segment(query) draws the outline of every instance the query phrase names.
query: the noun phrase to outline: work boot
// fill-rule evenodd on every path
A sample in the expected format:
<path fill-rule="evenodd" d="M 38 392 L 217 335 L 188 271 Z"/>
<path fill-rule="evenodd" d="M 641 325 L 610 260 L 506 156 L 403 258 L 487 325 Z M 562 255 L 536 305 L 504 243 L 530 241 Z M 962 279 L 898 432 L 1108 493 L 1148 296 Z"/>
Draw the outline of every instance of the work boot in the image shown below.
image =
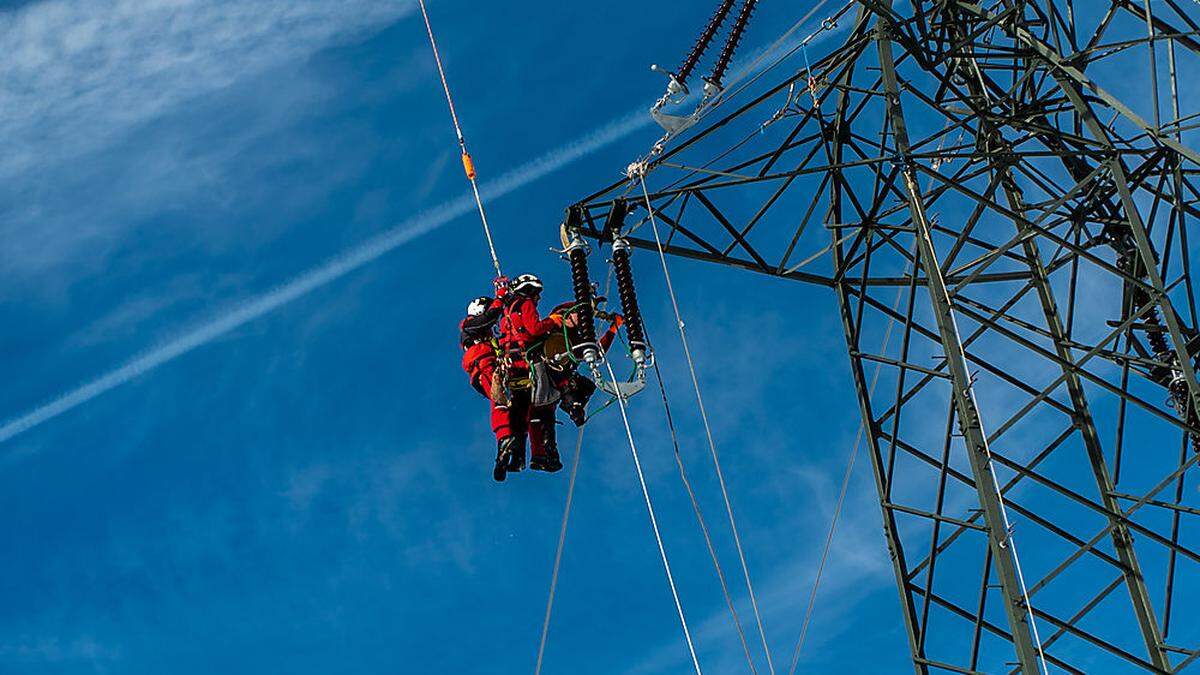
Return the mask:
<path fill-rule="evenodd" d="M 515 436 L 505 440 L 510 441 L 509 446 L 509 450 L 506 456 L 507 461 L 506 466 L 506 472 L 511 473 L 521 472 L 524 468 L 526 459 L 525 454 L 525 438 Z"/>
<path fill-rule="evenodd" d="M 549 440 L 545 445 L 543 454 L 534 457 L 530 463 L 530 469 L 536 471 L 540 471 L 552 473 L 561 470 L 563 466 L 557 449 L 556 444 L 553 440 Z"/>
<path fill-rule="evenodd" d="M 572 398 L 565 402 L 563 408 L 570 420 L 578 427 L 582 427 L 587 419 L 587 415 L 586 406 L 581 402 Z"/>
<path fill-rule="evenodd" d="M 507 467 L 510 461 L 512 437 L 508 437 L 498 441 L 498 449 L 493 472 L 493 477 L 496 482 L 504 482 L 507 474 Z"/>

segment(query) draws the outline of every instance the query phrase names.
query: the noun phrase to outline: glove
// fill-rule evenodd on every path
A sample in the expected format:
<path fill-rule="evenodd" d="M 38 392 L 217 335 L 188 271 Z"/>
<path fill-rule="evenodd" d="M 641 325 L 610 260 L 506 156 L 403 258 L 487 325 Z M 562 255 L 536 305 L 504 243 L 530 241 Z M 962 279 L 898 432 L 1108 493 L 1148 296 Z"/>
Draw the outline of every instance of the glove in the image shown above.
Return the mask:
<path fill-rule="evenodd" d="M 496 297 L 501 298 L 508 294 L 510 287 L 510 281 L 508 277 L 504 276 L 499 276 L 493 280 L 493 285 L 496 292 Z"/>

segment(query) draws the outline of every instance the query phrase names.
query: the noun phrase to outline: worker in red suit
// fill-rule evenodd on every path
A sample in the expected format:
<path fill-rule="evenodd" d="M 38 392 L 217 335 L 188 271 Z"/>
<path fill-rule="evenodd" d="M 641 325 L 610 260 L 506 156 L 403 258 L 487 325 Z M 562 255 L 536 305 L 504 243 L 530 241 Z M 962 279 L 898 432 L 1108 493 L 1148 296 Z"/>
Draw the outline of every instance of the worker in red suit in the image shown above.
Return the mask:
<path fill-rule="evenodd" d="M 563 320 L 561 314 L 553 314 L 543 319 L 536 308 L 543 289 L 543 283 L 533 274 L 523 274 L 512 280 L 508 294 L 502 300 L 503 310 L 499 325 L 499 345 L 509 366 L 508 381 L 511 401 L 509 412 L 513 435 L 517 440 L 510 444 L 506 468 L 508 472 L 521 471 L 525 462 L 525 436 L 529 439 L 531 455 L 529 466 L 533 470 L 554 472 L 563 468 L 557 448 L 555 428 L 555 408 L 559 395 L 545 367 L 541 346 L 547 336 L 560 329 Z"/>
<path fill-rule="evenodd" d="M 460 324 L 460 343 L 463 349 L 462 367 L 466 372 L 473 387 L 489 401 L 491 425 L 497 440 L 497 457 L 493 473 L 494 480 L 501 482 L 506 478 L 509 457 L 516 439 L 512 428 L 510 410 L 499 369 L 500 350 L 496 335 L 496 328 L 503 312 L 503 303 L 500 297 L 481 296 L 471 301 L 467 308 L 467 315 Z"/>

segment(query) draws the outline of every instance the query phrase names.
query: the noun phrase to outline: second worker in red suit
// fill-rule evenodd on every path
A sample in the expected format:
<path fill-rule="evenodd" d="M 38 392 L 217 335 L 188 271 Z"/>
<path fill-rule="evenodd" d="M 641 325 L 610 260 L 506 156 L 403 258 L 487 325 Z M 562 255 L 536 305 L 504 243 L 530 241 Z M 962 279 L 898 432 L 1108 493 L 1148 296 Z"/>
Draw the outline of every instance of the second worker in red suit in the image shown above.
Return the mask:
<path fill-rule="evenodd" d="M 547 341 L 545 351 L 548 360 L 553 366 L 555 386 L 561 394 L 559 406 L 578 428 L 587 421 L 587 404 L 596 390 L 596 384 L 578 373 L 579 363 L 571 354 L 571 346 L 582 343 L 581 320 L 574 302 L 566 302 L 554 308 L 550 314 L 563 316 L 563 331 L 550 337 Z M 598 341 L 601 354 L 608 351 L 623 323 L 623 317 L 618 314 L 606 315 L 611 324 Z"/>
<path fill-rule="evenodd" d="M 462 367 L 468 375 L 471 385 L 482 395 L 489 400 L 491 425 L 497 439 L 498 450 L 493 476 L 496 481 L 505 480 L 512 445 L 516 442 L 510 420 L 510 410 L 499 362 L 501 356 L 496 334 L 496 329 L 503 310 L 502 299 L 483 296 L 473 300 L 468 306 L 467 315 L 460 324 L 460 343 L 463 349 Z"/>
<path fill-rule="evenodd" d="M 546 337 L 561 327 L 563 318 L 557 313 L 543 319 L 536 308 L 544 286 L 535 275 L 525 274 L 514 278 L 509 293 L 502 299 L 503 309 L 499 327 L 499 344 L 509 367 L 508 379 L 510 398 L 509 416 L 513 434 L 517 441 L 510 444 L 506 471 L 511 472 L 520 471 L 525 465 L 525 447 L 524 438 L 528 436 L 531 455 L 529 467 L 534 470 L 554 472 L 562 468 L 556 442 L 555 421 L 555 406 L 559 395 L 545 370 L 541 347 Z"/>

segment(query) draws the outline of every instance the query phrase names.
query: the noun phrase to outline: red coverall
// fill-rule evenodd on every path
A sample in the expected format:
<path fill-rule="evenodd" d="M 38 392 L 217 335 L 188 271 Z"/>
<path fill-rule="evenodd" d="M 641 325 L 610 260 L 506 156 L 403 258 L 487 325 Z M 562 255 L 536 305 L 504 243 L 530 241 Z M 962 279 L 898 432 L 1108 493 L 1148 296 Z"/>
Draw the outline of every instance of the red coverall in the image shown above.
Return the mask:
<path fill-rule="evenodd" d="M 511 436 L 512 432 L 509 407 L 497 405 L 491 397 L 492 382 L 498 363 L 498 355 L 492 340 L 491 329 L 503 308 L 497 299 L 482 316 L 476 317 L 467 317 L 460 325 L 462 346 L 464 350 L 462 365 L 468 375 L 471 385 L 482 395 L 489 400 L 491 425 L 498 441 Z"/>
<path fill-rule="evenodd" d="M 529 366 L 526 360 L 526 350 L 562 325 L 560 316 L 554 315 L 545 319 L 540 318 L 535 300 L 515 293 L 509 299 L 500 322 L 500 347 L 512 357 L 511 376 L 517 378 L 528 376 Z M 555 406 L 533 407 L 530 402 L 530 390 L 513 391 L 510 415 L 510 422 L 513 433 L 519 436 L 528 435 L 531 452 L 535 458 L 545 456 L 547 446 L 555 447 Z"/>
<path fill-rule="evenodd" d="M 521 295 L 513 294 L 500 321 L 500 344 L 503 349 L 520 349 L 522 361 L 525 351 L 530 345 L 543 338 L 561 326 L 561 319 L 557 314 L 542 320 L 538 313 L 536 302 L 532 299 Z"/>

